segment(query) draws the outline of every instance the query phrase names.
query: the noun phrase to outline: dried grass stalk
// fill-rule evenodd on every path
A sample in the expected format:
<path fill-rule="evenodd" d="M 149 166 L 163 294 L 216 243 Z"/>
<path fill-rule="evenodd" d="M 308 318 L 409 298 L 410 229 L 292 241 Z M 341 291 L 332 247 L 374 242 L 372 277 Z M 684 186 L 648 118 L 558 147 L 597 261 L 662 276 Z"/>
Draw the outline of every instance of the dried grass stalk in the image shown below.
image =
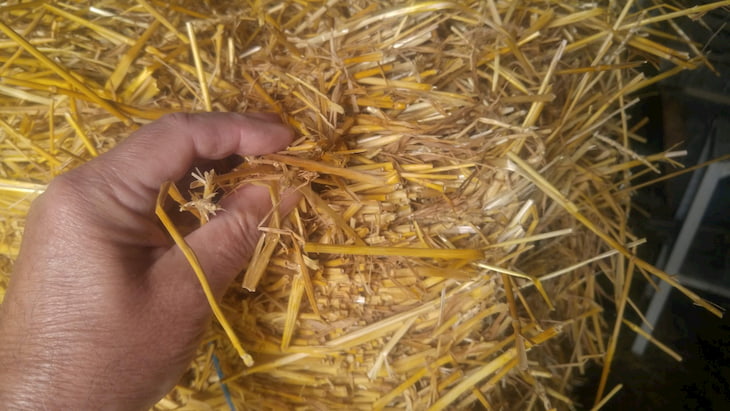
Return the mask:
<path fill-rule="evenodd" d="M 0 300 L 4 293 L 31 200 L 56 176 L 106 151 L 140 125 L 171 111 L 275 111 L 300 134 L 287 151 L 246 160 L 227 175 L 200 174 L 189 199 L 172 186 L 163 192 L 204 223 L 216 207 L 204 190 L 213 184 L 228 192 L 243 184 L 268 185 L 275 203 L 280 189 L 299 189 L 304 199 L 287 219 L 273 213 L 242 281 L 231 287 L 219 307 L 211 300 L 217 318 L 188 373 L 156 409 L 227 408 L 229 403 L 241 409 L 461 409 L 480 404 L 487 409 L 567 409 L 589 405 L 572 403 L 570 393 L 576 378 L 592 360 L 605 366 L 594 409 L 602 408 L 621 386 L 603 396 L 619 333 L 638 326 L 623 319 L 625 309 L 637 309 L 627 295 L 637 270 L 650 281 L 665 279 L 715 315 L 722 312 L 634 254 L 641 241 L 626 228 L 635 177 L 677 164 L 675 151 L 642 157 L 630 149 L 630 140 L 640 141 L 644 119 L 632 119 L 627 110 L 638 101 L 631 93 L 708 61 L 672 19 L 695 18 L 729 4 L 727 0 L 682 10 L 658 2 L 649 10 L 638 10 L 633 2 L 605 2 L 590 8 L 578 1 L 497 0 L 452 2 L 272 1 L 225 3 L 140 1 L 0 3 Z M 190 260 L 205 290 L 205 275 L 161 206 L 160 217 Z M 619 317 L 608 325 L 597 297 L 612 295 Z M 637 69 L 662 62 L 667 70 L 647 78 Z M 688 47 L 677 51 L 661 44 L 668 35 Z"/>

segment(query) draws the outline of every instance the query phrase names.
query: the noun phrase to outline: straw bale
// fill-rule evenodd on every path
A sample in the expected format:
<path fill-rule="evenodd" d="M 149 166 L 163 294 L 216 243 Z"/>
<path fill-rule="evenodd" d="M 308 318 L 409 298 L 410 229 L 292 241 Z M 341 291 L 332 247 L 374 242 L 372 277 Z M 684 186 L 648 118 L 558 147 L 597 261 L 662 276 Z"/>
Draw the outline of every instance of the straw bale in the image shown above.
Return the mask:
<path fill-rule="evenodd" d="M 634 176 L 657 171 L 660 163 L 676 165 L 672 151 L 644 157 L 632 152 L 630 140 L 640 140 L 642 120 L 629 116 L 638 90 L 705 61 L 695 44 L 661 23 L 669 19 L 694 18 L 730 3 L 723 1 L 684 10 L 660 3 L 641 11 L 633 3 L 525 0 L 399 2 L 354 0 L 223 2 L 105 0 L 53 2 L 0 1 L 0 299 L 10 274 L 30 202 L 53 177 L 106 151 L 140 125 L 171 111 L 275 111 L 297 131 L 299 139 L 284 153 L 246 159 L 226 175 L 202 175 L 192 187 L 179 186 L 183 208 L 204 220 L 216 207 L 209 194 L 217 188 L 228 192 L 245 183 L 268 184 L 274 197 L 281 187 L 298 189 L 304 198 L 289 217 L 273 216 L 262 232 L 256 255 L 219 305 L 227 333 L 218 322 L 211 326 L 188 373 L 156 409 L 461 409 L 479 404 L 486 409 L 567 409 L 589 406 L 571 401 L 571 389 L 590 361 L 605 365 L 597 402 L 621 387 L 604 387 L 625 311 L 632 279 L 650 275 L 670 281 L 699 304 L 719 315 L 719 311 L 660 271 L 632 256 L 640 242 L 627 227 Z M 689 51 L 671 49 L 661 44 L 663 36 L 687 43 Z M 616 321 L 604 317 L 601 301 L 615 303 Z M 638 68 L 670 67 L 648 79 Z M 249 367 L 239 358 L 244 349 L 255 362 Z"/>

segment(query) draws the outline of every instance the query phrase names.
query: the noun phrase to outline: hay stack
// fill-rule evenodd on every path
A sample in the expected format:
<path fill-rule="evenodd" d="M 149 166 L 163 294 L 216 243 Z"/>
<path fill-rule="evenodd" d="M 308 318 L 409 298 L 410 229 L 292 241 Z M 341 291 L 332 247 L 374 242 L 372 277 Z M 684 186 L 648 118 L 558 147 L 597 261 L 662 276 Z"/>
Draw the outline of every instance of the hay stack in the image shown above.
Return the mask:
<path fill-rule="evenodd" d="M 700 65 L 705 59 L 669 19 L 693 17 L 730 3 L 725 1 L 682 11 L 660 3 L 645 11 L 610 0 L 598 3 L 494 0 L 454 2 L 273 1 L 217 2 L 108 1 L 96 2 L 0 2 L 0 203 L 0 294 L 12 269 L 29 203 L 53 177 L 110 148 L 140 125 L 171 111 L 276 111 L 298 131 L 299 138 L 287 152 L 249 159 L 230 173 L 207 182 L 228 191 L 249 182 L 298 188 L 304 199 L 288 218 L 273 217 L 247 270 L 222 301 L 223 313 L 255 364 L 247 367 L 218 323 L 212 326 L 190 370 L 173 392 L 158 404 L 158 409 L 463 409 L 479 402 L 487 409 L 571 409 L 570 389 L 589 361 L 603 362 L 605 372 L 596 400 L 607 399 L 605 383 L 625 309 L 635 309 L 627 294 L 633 278 L 665 279 L 712 312 L 720 312 L 649 264 L 631 256 L 640 242 L 627 227 L 632 180 L 682 153 L 666 152 L 643 158 L 630 149 L 646 119 L 632 119 L 626 111 L 636 102 L 635 92 L 674 73 Z M 598 296 L 614 300 L 619 319 L 607 325 Z M 636 69 L 644 65 L 658 67 L 663 60 L 674 68 L 648 79 Z M 686 43 L 690 52 L 671 50 L 659 44 L 666 36 Z"/>

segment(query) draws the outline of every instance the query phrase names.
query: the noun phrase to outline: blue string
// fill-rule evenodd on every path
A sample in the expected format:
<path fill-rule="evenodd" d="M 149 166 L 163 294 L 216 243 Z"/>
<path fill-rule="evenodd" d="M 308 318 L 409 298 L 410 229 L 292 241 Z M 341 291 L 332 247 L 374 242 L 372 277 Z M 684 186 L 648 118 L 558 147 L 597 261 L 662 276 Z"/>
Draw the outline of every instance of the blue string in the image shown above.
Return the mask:
<path fill-rule="evenodd" d="M 221 383 L 222 390 L 230 411 L 237 411 L 233 403 L 229 388 L 226 383 Z M 213 352 L 212 357 L 212 361 L 218 377 L 220 381 L 224 381 L 224 374 L 220 366 L 219 358 Z M 214 344 L 211 341 L 210 345 Z"/>

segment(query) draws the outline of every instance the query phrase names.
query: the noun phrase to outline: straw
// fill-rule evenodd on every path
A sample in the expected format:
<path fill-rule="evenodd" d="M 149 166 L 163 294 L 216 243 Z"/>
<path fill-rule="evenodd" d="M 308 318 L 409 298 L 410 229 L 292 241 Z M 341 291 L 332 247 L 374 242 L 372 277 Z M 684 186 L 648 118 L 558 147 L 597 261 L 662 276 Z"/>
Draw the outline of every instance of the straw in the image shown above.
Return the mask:
<path fill-rule="evenodd" d="M 157 215 L 167 231 L 169 232 L 176 244 L 181 250 L 193 269 L 200 283 L 209 304 L 216 318 L 224 329 L 234 347 L 245 364 L 248 366 L 253 366 L 253 358 L 242 347 L 234 331 L 226 319 L 217 303 L 208 283 L 206 276 L 201 267 L 195 254 L 175 227 L 164 209 L 164 201 L 170 188 L 170 183 L 166 183 L 161 187 L 156 206 L 155 211 Z"/>
<path fill-rule="evenodd" d="M 5 292 L 31 203 L 54 177 L 106 152 L 139 127 L 167 113 L 179 111 L 275 112 L 297 132 L 292 146 L 278 153 L 227 161 L 224 175 L 207 169 L 193 170 L 195 182 L 188 191 L 171 185 L 160 192 L 158 216 L 188 259 L 218 320 L 208 328 L 189 371 L 155 409 L 471 409 L 571 409 L 573 390 L 591 362 L 603 367 L 595 407 L 606 407 L 620 385 L 604 396 L 621 331 L 637 326 L 623 319 L 626 310 L 640 311 L 629 297 L 630 287 L 665 280 L 716 316 L 723 312 L 665 273 L 635 255 L 643 241 L 630 232 L 631 192 L 690 171 L 693 167 L 646 179 L 648 174 L 679 165 L 680 150 L 642 156 L 631 144 L 645 140 L 640 131 L 652 119 L 631 117 L 628 110 L 639 101 L 636 93 L 677 73 L 709 63 L 680 22 L 730 5 L 727 0 L 684 9 L 659 2 L 610 2 L 594 8 L 577 1 L 426 1 L 414 3 L 353 1 L 163 2 L 159 0 L 114 0 L 89 6 L 72 2 L 24 2 L 0 5 L 0 299 Z M 220 213 L 219 201 L 247 183 L 267 187 L 273 207 L 257 227 L 260 237 L 251 260 L 220 301 L 215 301 L 193 253 L 179 234 L 196 228 L 171 225 L 179 212 L 191 214 L 200 226 Z M 298 192 L 302 199 L 288 217 L 277 213 L 283 192 Z M 178 209 L 162 210 L 161 203 L 169 195 Z"/>

